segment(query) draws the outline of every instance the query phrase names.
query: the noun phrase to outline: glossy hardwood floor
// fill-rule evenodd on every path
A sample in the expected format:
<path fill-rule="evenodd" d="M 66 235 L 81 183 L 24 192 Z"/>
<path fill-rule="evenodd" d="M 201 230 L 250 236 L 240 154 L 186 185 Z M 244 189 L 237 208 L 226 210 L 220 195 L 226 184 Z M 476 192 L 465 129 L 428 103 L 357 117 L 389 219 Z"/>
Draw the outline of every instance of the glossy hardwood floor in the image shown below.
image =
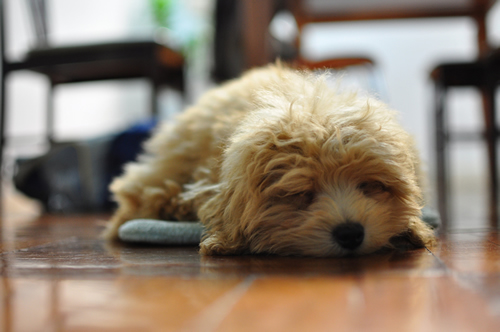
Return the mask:
<path fill-rule="evenodd" d="M 453 234 L 441 239 L 437 247 L 407 252 L 394 252 L 355 258 L 328 259 L 258 256 L 220 257 L 201 257 L 195 247 L 152 247 L 109 244 L 98 238 L 107 216 L 36 216 L 20 213 L 4 213 L 1 240 L 0 331 L 300 331 L 500 331 L 500 235 L 492 231 L 473 231 Z"/>

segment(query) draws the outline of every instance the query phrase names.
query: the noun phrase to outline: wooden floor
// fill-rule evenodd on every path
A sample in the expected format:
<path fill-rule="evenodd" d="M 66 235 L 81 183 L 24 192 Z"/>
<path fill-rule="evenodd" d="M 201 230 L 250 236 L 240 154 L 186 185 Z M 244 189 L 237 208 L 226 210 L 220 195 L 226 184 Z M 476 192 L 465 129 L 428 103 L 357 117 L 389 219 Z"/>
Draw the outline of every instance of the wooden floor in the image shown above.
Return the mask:
<path fill-rule="evenodd" d="M 497 232 L 475 231 L 450 235 L 433 248 L 407 252 L 395 252 L 356 258 L 333 259 L 289 258 L 262 256 L 220 257 L 201 257 L 195 247 L 156 247 L 111 245 L 98 238 L 106 216 L 82 216 L 4 217 L 1 238 L 0 331 L 305 331 L 500 331 L 500 236 Z"/>

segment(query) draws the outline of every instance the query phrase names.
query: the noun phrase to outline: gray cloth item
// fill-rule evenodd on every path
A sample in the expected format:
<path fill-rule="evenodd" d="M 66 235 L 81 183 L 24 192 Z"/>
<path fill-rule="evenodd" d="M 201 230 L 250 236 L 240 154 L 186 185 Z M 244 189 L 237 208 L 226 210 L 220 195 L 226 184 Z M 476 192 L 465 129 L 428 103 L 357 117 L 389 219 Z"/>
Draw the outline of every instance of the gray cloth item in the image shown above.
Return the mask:
<path fill-rule="evenodd" d="M 166 221 L 146 219 L 135 219 L 127 222 L 120 226 L 118 233 L 120 240 L 127 242 L 144 243 L 167 245 L 199 245 L 204 228 L 200 222 L 182 222 Z"/>

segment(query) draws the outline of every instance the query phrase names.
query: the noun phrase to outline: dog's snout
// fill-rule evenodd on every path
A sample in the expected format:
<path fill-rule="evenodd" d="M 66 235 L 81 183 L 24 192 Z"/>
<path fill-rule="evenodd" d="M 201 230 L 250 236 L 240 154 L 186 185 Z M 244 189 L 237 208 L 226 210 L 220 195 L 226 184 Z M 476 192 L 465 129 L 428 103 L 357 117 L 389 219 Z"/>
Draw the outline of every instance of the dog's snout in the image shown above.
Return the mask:
<path fill-rule="evenodd" d="M 364 227 L 360 223 L 354 222 L 346 222 L 335 227 L 332 233 L 334 239 L 343 249 L 353 250 L 359 247 L 362 243 L 364 239 Z"/>

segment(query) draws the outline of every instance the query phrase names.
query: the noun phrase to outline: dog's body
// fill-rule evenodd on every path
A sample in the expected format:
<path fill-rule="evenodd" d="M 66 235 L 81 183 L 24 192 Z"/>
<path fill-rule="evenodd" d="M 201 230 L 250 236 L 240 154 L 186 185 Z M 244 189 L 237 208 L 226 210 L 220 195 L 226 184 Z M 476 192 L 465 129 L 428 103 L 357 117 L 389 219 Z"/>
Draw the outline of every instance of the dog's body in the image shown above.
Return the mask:
<path fill-rule="evenodd" d="M 251 71 L 239 79 L 207 92 L 198 103 L 181 114 L 175 122 L 163 126 L 146 145 L 146 153 L 139 162 L 127 165 L 124 175 L 114 181 L 110 187 L 119 205 L 107 231 L 108 238 L 116 238 L 118 227 L 128 219 L 149 218 L 172 220 L 201 220 L 207 229 L 200 245 L 202 254 L 274 253 L 284 255 L 334 256 L 369 253 L 390 245 L 390 239 L 402 234 L 418 247 L 434 242 L 433 232 L 419 219 L 423 201 L 418 177 L 419 161 L 411 137 L 398 125 L 388 107 L 375 99 L 357 97 L 353 94 L 337 93 L 327 86 L 324 79 L 305 72 L 299 72 L 277 65 Z"/>

